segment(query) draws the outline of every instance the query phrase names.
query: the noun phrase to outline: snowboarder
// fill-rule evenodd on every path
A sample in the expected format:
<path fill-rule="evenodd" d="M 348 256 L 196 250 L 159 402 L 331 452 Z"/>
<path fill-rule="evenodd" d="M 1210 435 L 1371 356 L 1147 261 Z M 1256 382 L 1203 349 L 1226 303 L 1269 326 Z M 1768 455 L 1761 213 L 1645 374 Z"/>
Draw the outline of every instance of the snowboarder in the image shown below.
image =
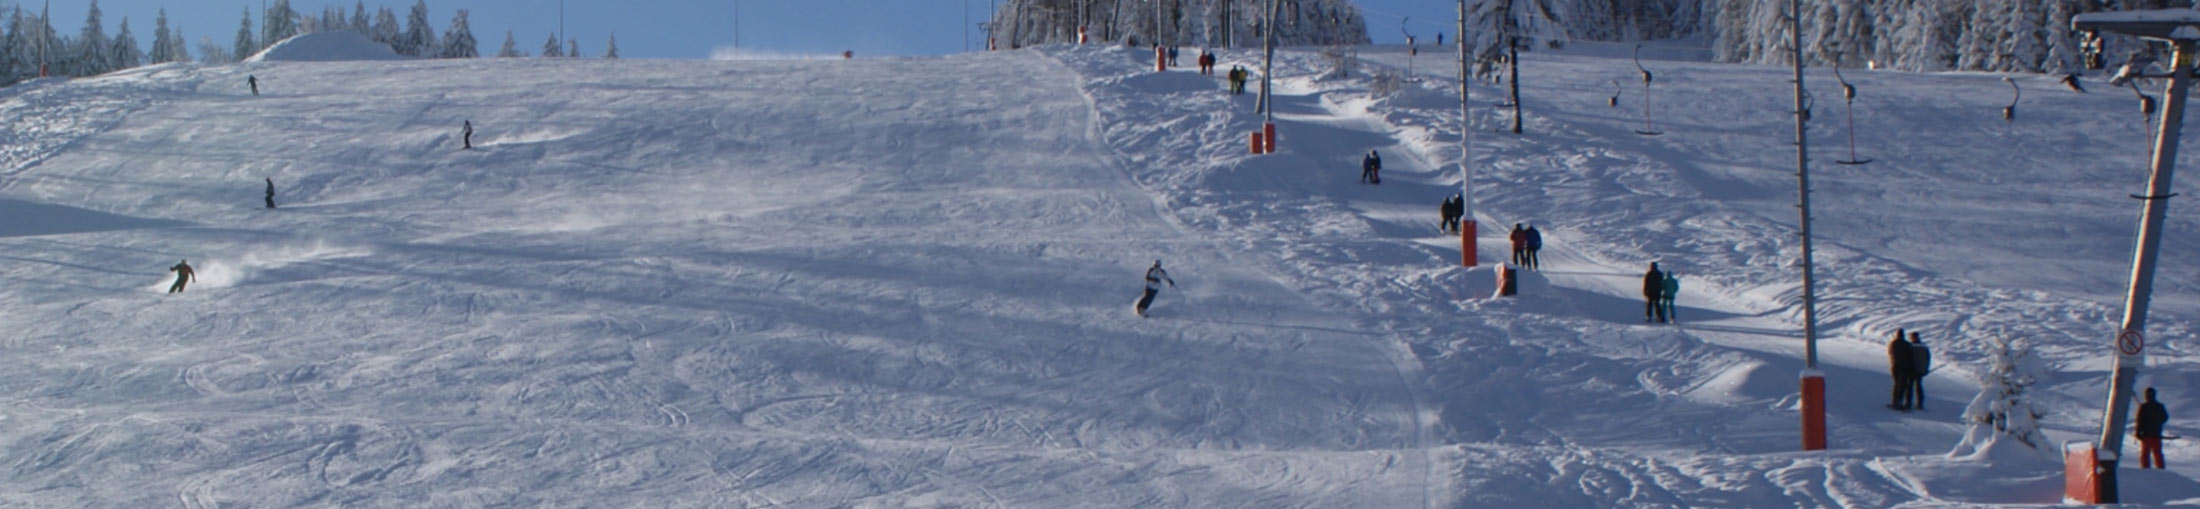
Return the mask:
<path fill-rule="evenodd" d="M 253 95 L 256 96 L 260 95 L 258 89 L 256 76 L 248 75 L 248 85 Z"/>
<path fill-rule="evenodd" d="M 1363 159 L 1362 183 L 1379 184 L 1380 182 L 1379 172 L 1381 167 L 1381 160 L 1379 155 L 1376 150 L 1371 149 Z"/>
<path fill-rule="evenodd" d="M 1911 379 L 1914 372 L 1914 359 L 1911 344 L 1904 339 L 1905 331 L 1898 329 L 1892 341 L 1888 344 L 1887 351 L 1890 362 L 1890 372 L 1893 382 L 1893 388 L 1889 408 L 1907 412 L 1910 408 L 1908 404 L 1909 393 L 1912 386 Z"/>
<path fill-rule="evenodd" d="M 1931 371 L 1931 353 L 1929 347 L 1923 343 L 1919 332 L 1909 332 L 1912 363 L 1910 377 L 1909 406 L 1918 411 L 1924 411 L 1925 392 L 1921 380 Z"/>
<path fill-rule="evenodd" d="M 1526 257 L 1526 232 L 1521 223 L 1516 223 L 1514 227 L 1508 236 L 1511 248 L 1511 264 L 1517 266 L 1524 265 Z"/>
<path fill-rule="evenodd" d="M 195 281 L 195 276 L 192 269 L 188 264 L 187 261 L 181 261 L 176 265 L 169 268 L 169 271 L 177 273 L 177 279 L 169 290 L 169 293 L 179 293 L 184 291 L 186 284 Z"/>
<path fill-rule="evenodd" d="M 1165 281 L 1172 289 L 1175 285 L 1161 265 L 1161 261 L 1157 259 L 1144 276 L 1145 286 L 1142 296 L 1135 305 L 1135 312 L 1142 318 L 1146 317 L 1146 311 L 1157 294 L 1161 284 Z"/>
<path fill-rule="evenodd" d="M 471 148 L 471 144 L 470 140 L 473 133 L 473 127 L 471 126 L 470 119 L 464 121 L 462 128 L 462 137 L 463 149 L 470 150 Z"/>
<path fill-rule="evenodd" d="M 1654 320 L 1660 323 L 1664 323 L 1668 320 L 1659 304 L 1663 291 L 1664 276 L 1656 263 L 1652 262 L 1643 277 L 1642 293 L 1646 301 L 1646 322 Z"/>
<path fill-rule="evenodd" d="M 276 208 L 274 197 L 275 197 L 275 188 L 271 178 L 267 178 L 266 181 L 265 200 L 266 208 L 271 209 Z"/>
<path fill-rule="evenodd" d="M 1539 257 L 1539 251 L 1542 244 L 1542 238 L 1538 229 L 1530 225 L 1525 231 L 1525 266 L 1532 270 L 1539 270 L 1540 266 Z"/>
<path fill-rule="evenodd" d="M 1675 302 L 1680 283 L 1676 273 L 1671 270 L 1666 270 L 1661 287 L 1660 304 L 1668 320 L 1677 322 L 1677 315 L 1675 311 Z"/>
<path fill-rule="evenodd" d="M 2156 399 L 2156 389 L 2149 387 L 2144 392 L 2145 402 L 2139 406 L 2134 422 L 2134 433 L 2141 443 L 2141 452 L 2139 458 L 2140 469 L 2149 468 L 2150 457 L 2153 469 L 2167 469 L 2161 447 L 2161 441 L 2165 438 L 2164 429 L 2168 416 L 2165 406 Z"/>

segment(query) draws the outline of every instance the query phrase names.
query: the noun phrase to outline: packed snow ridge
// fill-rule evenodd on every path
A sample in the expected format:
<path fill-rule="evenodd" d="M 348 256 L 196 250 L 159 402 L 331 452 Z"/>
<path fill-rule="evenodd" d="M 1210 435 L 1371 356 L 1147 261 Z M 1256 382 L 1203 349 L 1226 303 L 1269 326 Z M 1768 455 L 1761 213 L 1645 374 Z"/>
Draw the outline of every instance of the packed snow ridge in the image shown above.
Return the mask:
<path fill-rule="evenodd" d="M 244 60 L 248 63 L 269 62 L 310 62 L 400 60 L 408 58 L 394 52 L 388 45 L 376 42 L 359 33 L 349 31 L 310 32 L 285 39 Z"/>

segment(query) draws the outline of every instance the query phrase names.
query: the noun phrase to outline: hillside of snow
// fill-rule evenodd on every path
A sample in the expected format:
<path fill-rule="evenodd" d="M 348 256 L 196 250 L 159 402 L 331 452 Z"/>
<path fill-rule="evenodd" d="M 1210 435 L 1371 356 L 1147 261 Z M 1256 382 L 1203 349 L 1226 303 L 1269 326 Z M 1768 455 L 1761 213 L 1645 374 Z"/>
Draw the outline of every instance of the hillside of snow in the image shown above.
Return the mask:
<path fill-rule="evenodd" d="M 1278 52 L 1279 154 L 1247 155 L 1253 100 L 1187 68 L 1153 73 L 1149 51 L 1066 46 L 916 59 L 686 61 L 505 59 L 171 65 L 0 89 L 0 262 L 0 304 L 16 332 L 0 345 L 0 436 L 5 506 L 191 507 L 1914 507 L 2057 503 L 2062 485 L 2057 457 L 1952 455 L 1994 335 L 2026 338 L 2052 373 L 2036 389 L 2052 439 L 2085 440 L 2095 434 L 2133 243 L 2148 133 L 2131 92 L 2091 80 L 2086 95 L 2026 74 L 2015 121 L 1999 118 L 2011 91 L 2000 75 L 1853 72 L 1857 154 L 1875 162 L 1847 167 L 1848 116 L 1830 71 L 1811 72 L 1820 368 L 1828 374 L 1832 450 L 1799 452 L 1796 388 L 1803 357 L 1788 69 L 1655 59 L 1647 97 L 1625 49 L 1580 46 L 1522 56 L 1526 134 L 1510 135 L 1498 85 L 1475 84 L 1474 182 L 1481 266 L 1460 267 L 1457 239 L 1437 232 L 1437 202 L 1460 187 L 1458 105 L 1446 56 L 1377 46 L 1345 77 L 1313 50 Z M 2194 214 L 2173 201 L 2148 329 L 2151 347 L 2140 385 L 2159 388 L 2173 415 L 2200 402 L 2189 337 L 2200 312 Z M 1898 327 L 1921 331 L 1937 355 L 1926 413 L 1889 411 L 1883 340 Z M 2200 504 L 2190 441 L 2169 442 L 2170 471 L 2121 470 L 2126 502 Z M 1548 249 L 1517 297 L 1489 299 L 1511 223 L 1541 227 Z M 1677 324 L 1644 324 L 1637 284 L 1649 261 L 1683 277 Z M 1159 260 L 1174 279 L 1145 320 L 1130 312 L 1145 268 Z M 1359 155 L 1384 154 L 1383 184 L 1357 184 Z M 165 293 L 179 259 L 198 269 L 184 293 Z M 1258 67 L 1253 51 L 1225 51 L 1220 65 Z M 1372 85 L 1412 69 L 1393 94 Z M 473 150 L 460 150 L 461 123 L 474 125 Z M 270 179 L 278 209 L 261 204 Z"/>

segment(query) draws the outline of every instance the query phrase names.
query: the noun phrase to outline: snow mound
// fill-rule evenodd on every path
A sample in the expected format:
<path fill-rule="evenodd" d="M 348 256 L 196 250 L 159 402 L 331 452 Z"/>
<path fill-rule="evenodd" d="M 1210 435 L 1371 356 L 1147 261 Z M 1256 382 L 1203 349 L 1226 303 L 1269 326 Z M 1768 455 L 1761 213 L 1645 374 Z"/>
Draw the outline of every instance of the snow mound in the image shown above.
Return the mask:
<path fill-rule="evenodd" d="M 303 34 L 283 40 L 248 58 L 247 62 L 287 61 L 349 61 L 372 60 L 399 60 L 407 58 L 394 52 L 388 45 L 373 41 L 360 33 L 345 31 Z"/>

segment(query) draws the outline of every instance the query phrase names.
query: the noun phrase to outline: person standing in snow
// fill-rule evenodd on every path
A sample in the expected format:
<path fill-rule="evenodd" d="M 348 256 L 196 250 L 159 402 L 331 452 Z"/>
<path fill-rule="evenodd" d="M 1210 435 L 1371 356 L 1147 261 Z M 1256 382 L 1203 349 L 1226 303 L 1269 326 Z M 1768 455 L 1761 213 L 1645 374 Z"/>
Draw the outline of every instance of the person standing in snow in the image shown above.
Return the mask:
<path fill-rule="evenodd" d="M 1456 193 L 1445 198 L 1440 208 L 1440 230 L 1446 233 L 1459 233 L 1459 224 L 1460 218 L 1463 214 L 1463 199 Z"/>
<path fill-rule="evenodd" d="M 1515 266 L 1520 266 L 1525 263 L 1526 255 L 1526 233 L 1521 223 L 1516 223 L 1508 236 L 1510 242 L 1511 252 L 1510 263 Z M 1653 271 L 1656 264 L 1652 263 Z"/>
<path fill-rule="evenodd" d="M 1525 266 L 1532 270 L 1540 270 L 1539 251 L 1542 244 L 1542 238 L 1538 229 L 1530 225 L 1525 231 L 1525 244 L 1524 248 L 1525 256 Z"/>
<path fill-rule="evenodd" d="M 462 128 L 462 137 L 463 149 L 470 150 L 471 148 L 470 138 L 474 131 L 469 119 L 464 121 Z"/>
<path fill-rule="evenodd" d="M 1203 48 L 1197 59 L 1201 75 L 1213 76 L 1213 70 L 1216 60 L 1215 55 L 1208 50 Z"/>
<path fill-rule="evenodd" d="M 1680 283 L 1675 272 L 1668 269 L 1665 273 L 1661 288 L 1660 304 L 1664 311 L 1665 316 L 1672 321 L 1677 322 L 1677 315 L 1675 311 L 1675 302 Z"/>
<path fill-rule="evenodd" d="M 248 75 L 248 85 L 253 95 L 256 96 L 260 95 L 258 89 L 256 76 Z"/>
<path fill-rule="evenodd" d="M 1660 323 L 1669 321 L 1659 304 L 1663 290 L 1664 274 L 1659 269 L 1656 263 L 1652 262 L 1643 277 L 1642 293 L 1646 302 L 1646 322 L 1654 320 Z"/>
<path fill-rule="evenodd" d="M 1931 371 L 1931 353 L 1929 347 L 1923 343 L 1919 332 L 1911 331 L 1909 335 L 1912 360 L 1909 395 L 1911 408 L 1918 411 L 1924 411 L 1925 392 L 1923 388 L 1922 379 Z"/>
<path fill-rule="evenodd" d="M 1380 182 L 1379 172 L 1381 167 L 1381 158 L 1376 150 L 1371 149 L 1369 153 L 1363 158 L 1363 166 L 1362 183 L 1379 184 Z"/>
<path fill-rule="evenodd" d="M 271 178 L 267 178 L 266 183 L 265 200 L 266 208 L 271 209 L 277 208 L 274 200 L 275 192 L 275 188 Z"/>
<path fill-rule="evenodd" d="M 1914 372 L 1914 360 L 1910 343 L 1904 339 L 1905 331 L 1898 329 L 1892 341 L 1888 343 L 1887 352 L 1890 362 L 1890 372 L 1893 382 L 1893 387 L 1890 408 L 1905 411 L 1909 410 L 1909 392 L 1912 386 L 1912 376 Z"/>
<path fill-rule="evenodd" d="M 1175 285 L 1161 265 L 1161 261 L 1157 259 L 1144 276 L 1145 284 L 1144 291 L 1141 298 L 1136 302 L 1135 311 L 1142 318 L 1146 317 L 1146 311 L 1156 296 L 1161 284 L 1165 281 L 1172 289 Z"/>
<path fill-rule="evenodd" d="M 1175 46 L 1171 46 L 1167 48 L 1166 52 L 1168 66 L 1173 67 L 1179 66 L 1179 48 Z"/>
<path fill-rule="evenodd" d="M 2149 468 L 2149 459 L 2153 460 L 2151 468 L 2158 469 L 2166 469 L 2166 464 L 2161 448 L 2161 443 L 2164 438 L 2164 427 L 2168 419 L 2166 407 L 2156 399 L 2156 389 L 2149 387 L 2144 392 L 2145 402 L 2138 407 L 2134 423 L 2134 434 L 2141 444 L 2139 459 L 2140 468 L 2144 469 Z"/>
<path fill-rule="evenodd" d="M 190 282 L 195 282 L 195 276 L 192 269 L 185 260 L 172 267 L 168 270 L 177 274 L 177 279 L 170 289 L 168 293 L 179 293 L 184 291 L 186 284 Z"/>

